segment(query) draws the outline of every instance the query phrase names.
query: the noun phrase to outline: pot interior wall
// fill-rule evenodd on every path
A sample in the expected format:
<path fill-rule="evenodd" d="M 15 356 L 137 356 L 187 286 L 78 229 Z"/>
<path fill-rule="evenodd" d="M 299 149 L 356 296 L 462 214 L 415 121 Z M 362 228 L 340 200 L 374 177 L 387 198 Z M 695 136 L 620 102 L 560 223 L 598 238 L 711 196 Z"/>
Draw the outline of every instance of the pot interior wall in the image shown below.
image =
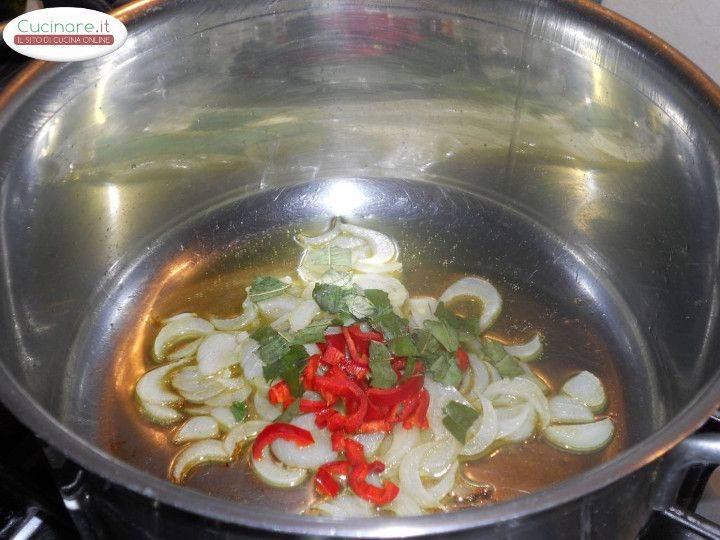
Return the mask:
<path fill-rule="evenodd" d="M 718 120 L 666 67 L 555 4 L 542 2 L 394 3 L 394 7 L 355 4 L 311 7 L 302 2 L 274 2 L 271 15 L 262 4 L 170 2 L 129 24 L 129 42 L 107 58 L 50 68 L 1 126 L 2 228 L 4 288 L 2 360 L 27 392 L 62 423 L 93 441 L 97 436 L 100 383 L 113 375 L 109 353 L 151 283 L 149 277 L 186 249 L 202 255 L 252 234 L 330 215 L 323 198 L 340 184 L 351 190 L 332 199 L 346 205 L 337 212 L 397 219 L 414 225 L 436 221 L 436 228 L 458 243 L 454 249 L 472 253 L 476 271 L 491 274 L 510 273 L 513 281 L 539 289 L 598 325 L 616 355 L 630 415 L 630 438 L 634 442 L 657 430 L 692 400 L 717 371 L 718 247 Z"/>

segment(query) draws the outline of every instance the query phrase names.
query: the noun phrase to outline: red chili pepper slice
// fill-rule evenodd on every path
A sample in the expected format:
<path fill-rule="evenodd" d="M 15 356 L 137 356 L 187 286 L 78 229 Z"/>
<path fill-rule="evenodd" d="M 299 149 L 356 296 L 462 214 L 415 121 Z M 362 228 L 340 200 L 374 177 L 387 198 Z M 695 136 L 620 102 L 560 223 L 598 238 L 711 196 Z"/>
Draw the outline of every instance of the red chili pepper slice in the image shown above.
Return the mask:
<path fill-rule="evenodd" d="M 303 383 L 305 388 L 310 390 L 314 389 L 314 380 L 317 375 L 317 371 L 318 369 L 321 356 L 319 355 L 312 355 L 308 360 L 302 376 Z"/>
<path fill-rule="evenodd" d="M 316 413 L 315 418 L 315 422 L 316 426 L 322 429 L 326 427 L 330 418 L 338 412 L 330 407 L 328 407 Z"/>
<path fill-rule="evenodd" d="M 294 401 L 294 397 L 292 395 L 288 384 L 283 379 L 269 388 L 268 393 L 268 400 L 273 404 L 281 404 L 283 408 L 287 408 Z"/>
<path fill-rule="evenodd" d="M 385 341 L 383 334 L 374 331 L 364 332 L 361 330 L 359 325 L 353 325 L 347 328 L 349 332 L 355 340 L 366 341 L 375 341 L 383 343 Z"/>
<path fill-rule="evenodd" d="M 360 443 L 350 438 L 346 438 L 344 443 L 345 447 L 344 451 L 348 462 L 354 466 L 360 464 L 364 464 L 365 462 L 364 446 Z"/>
<path fill-rule="evenodd" d="M 310 431 L 304 429 L 294 425 L 285 423 L 275 423 L 267 426 L 259 433 L 253 444 L 252 451 L 253 457 L 258 460 L 262 458 L 263 449 L 278 439 L 288 440 L 293 442 L 299 447 L 303 447 L 308 446 L 314 443 L 314 439 Z"/>
<path fill-rule="evenodd" d="M 322 363 L 329 365 L 337 365 L 345 360 L 345 355 L 342 351 L 338 349 L 333 346 L 327 346 L 321 358 Z"/>
<path fill-rule="evenodd" d="M 341 332 L 337 334 L 331 334 L 325 336 L 325 345 L 333 347 L 344 353 L 345 347 L 345 339 Z"/>
<path fill-rule="evenodd" d="M 456 357 L 458 368 L 462 371 L 466 371 L 469 366 L 469 359 L 468 354 L 461 348 L 456 349 Z"/>
<path fill-rule="evenodd" d="M 394 388 L 388 389 L 370 388 L 367 392 L 368 400 L 376 406 L 383 407 L 391 407 L 396 404 L 407 399 L 421 390 L 423 385 L 424 379 L 420 376 L 413 376 L 403 383 Z"/>
<path fill-rule="evenodd" d="M 357 350 L 356 345 L 351 336 L 348 327 L 342 327 L 342 333 L 345 339 L 346 345 L 350 356 L 353 361 L 357 364 L 361 364 L 362 360 Z"/>
<path fill-rule="evenodd" d="M 340 488 L 339 484 L 332 475 L 348 475 L 350 471 L 350 464 L 346 461 L 333 461 L 322 465 L 318 470 L 315 479 L 315 484 L 316 488 L 319 493 L 333 497 L 338 495 Z"/>
<path fill-rule="evenodd" d="M 427 429 L 429 425 L 427 417 L 427 412 L 429 405 L 429 394 L 427 390 L 423 389 L 420 394 L 417 406 L 410 417 L 407 418 L 403 423 L 403 427 L 406 429 L 410 429 L 415 426 L 416 426 L 422 429 Z"/>
<path fill-rule="evenodd" d="M 402 410 L 398 416 L 397 421 L 399 422 L 403 422 L 408 419 L 417 407 L 421 394 L 421 392 L 402 402 Z"/>
<path fill-rule="evenodd" d="M 315 477 L 315 486 L 317 491 L 322 495 L 333 497 L 338 496 L 340 489 L 340 484 L 334 479 L 330 473 L 319 468 Z"/>
<path fill-rule="evenodd" d="M 322 411 L 328 407 L 327 403 L 324 401 L 305 399 L 301 399 L 299 404 L 299 408 L 300 412 L 305 413 L 316 413 Z"/>
<path fill-rule="evenodd" d="M 354 465 L 354 466 L 348 478 L 348 482 L 351 488 L 356 495 L 377 505 L 385 505 L 393 501 L 399 492 L 398 486 L 391 482 L 385 481 L 382 488 L 369 484 L 366 480 L 367 475 L 371 472 L 370 466 L 364 463 Z"/>
<path fill-rule="evenodd" d="M 372 421 L 367 421 L 362 423 L 358 429 L 358 433 L 365 433 L 384 432 L 386 433 L 392 430 L 392 424 L 390 421 L 382 420 L 376 420 Z"/>
<path fill-rule="evenodd" d="M 336 431 L 331 433 L 331 439 L 332 449 L 336 452 L 340 452 L 345 450 L 345 434 L 340 431 Z"/>

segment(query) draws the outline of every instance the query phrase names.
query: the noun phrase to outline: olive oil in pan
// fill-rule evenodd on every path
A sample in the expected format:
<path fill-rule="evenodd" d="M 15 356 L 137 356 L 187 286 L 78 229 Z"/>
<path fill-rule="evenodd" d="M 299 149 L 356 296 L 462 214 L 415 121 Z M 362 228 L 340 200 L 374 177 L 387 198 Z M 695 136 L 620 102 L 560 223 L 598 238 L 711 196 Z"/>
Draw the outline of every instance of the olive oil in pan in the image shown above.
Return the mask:
<path fill-rule="evenodd" d="M 108 379 L 102 410 L 101 444 L 115 456 L 155 475 L 166 479 L 169 464 L 179 448 L 171 442 L 172 433 L 145 420 L 138 411 L 134 397 L 134 384 L 149 365 L 153 340 L 159 329 L 159 321 L 182 311 L 193 311 L 202 317 L 235 315 L 240 312 L 246 286 L 258 275 L 293 275 L 299 252 L 291 237 L 297 229 L 312 229 L 306 223 L 291 230 L 277 230 L 214 252 L 187 254 L 171 262 L 158 273 L 143 300 L 137 321 L 126 330 L 114 355 L 112 376 Z M 607 447 L 596 453 L 577 455 L 557 450 L 536 436 L 522 443 L 502 447 L 481 458 L 463 463 L 459 473 L 467 481 L 450 496 L 449 508 L 508 500 L 567 479 L 609 459 L 624 447 L 627 436 L 623 397 L 611 349 L 599 331 L 573 309 L 565 308 L 537 290 L 490 275 L 503 298 L 503 312 L 490 331 L 493 335 L 503 340 L 511 337 L 521 343 L 539 331 L 544 337 L 544 355 L 531 366 L 556 392 L 564 381 L 583 369 L 591 370 L 602 380 L 608 397 L 608 413 L 615 423 L 615 436 Z M 404 270 L 403 280 L 411 295 L 438 295 L 451 283 L 463 275 L 484 274 L 482 260 L 464 261 L 442 242 L 449 241 L 440 234 L 413 236 L 414 226 L 379 221 L 368 225 L 393 235 L 399 241 Z M 315 497 L 311 481 L 293 489 L 274 489 L 258 479 L 250 469 L 245 451 L 243 456 L 226 465 L 208 465 L 196 469 L 184 482 L 185 486 L 216 496 L 259 507 L 281 507 L 290 512 L 302 511 Z"/>

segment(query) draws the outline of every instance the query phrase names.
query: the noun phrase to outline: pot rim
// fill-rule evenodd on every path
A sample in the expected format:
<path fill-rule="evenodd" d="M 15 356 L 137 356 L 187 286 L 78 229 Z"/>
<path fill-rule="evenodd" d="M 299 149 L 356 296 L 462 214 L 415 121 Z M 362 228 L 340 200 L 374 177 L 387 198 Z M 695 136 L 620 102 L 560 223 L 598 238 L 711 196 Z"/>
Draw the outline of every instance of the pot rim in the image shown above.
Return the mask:
<path fill-rule="evenodd" d="M 258 511 L 229 500 L 217 498 L 182 487 L 133 467 L 86 441 L 61 424 L 44 409 L 21 387 L 5 365 L 0 363 L 0 400 L 26 425 L 37 435 L 82 467 L 123 487 L 172 507 L 228 523 L 275 532 L 333 536 L 391 538 L 447 533 L 504 522 L 533 515 L 570 502 L 605 487 L 634 472 L 660 457 L 702 425 L 720 403 L 720 372 L 708 382 L 692 401 L 670 422 L 651 436 L 623 451 L 611 460 L 568 480 L 511 501 L 444 514 L 440 520 L 434 515 L 386 518 L 354 518 L 340 521 L 317 516 L 302 516 L 272 511 Z M 550 0 L 597 24 L 609 33 L 628 38 L 666 63 L 682 78 L 720 115 L 720 87 L 685 56 L 649 31 L 614 12 L 589 0 Z M 0 111 L 11 110 L 58 68 L 57 64 L 35 60 L 11 81 L 0 94 Z M 110 14 L 126 23 L 140 18 L 149 10 L 154 11 L 173 0 L 135 0 Z"/>

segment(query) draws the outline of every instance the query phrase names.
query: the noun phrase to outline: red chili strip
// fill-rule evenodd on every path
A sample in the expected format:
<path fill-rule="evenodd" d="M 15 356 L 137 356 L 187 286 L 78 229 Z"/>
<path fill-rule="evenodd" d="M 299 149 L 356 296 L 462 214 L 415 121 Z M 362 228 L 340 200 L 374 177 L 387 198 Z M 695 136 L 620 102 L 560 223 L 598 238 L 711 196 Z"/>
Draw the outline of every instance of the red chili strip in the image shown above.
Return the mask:
<path fill-rule="evenodd" d="M 285 423 L 275 423 L 267 426 L 259 433 L 253 444 L 252 451 L 253 457 L 258 460 L 262 458 L 263 450 L 276 440 L 281 439 L 293 442 L 299 447 L 305 447 L 314 443 L 314 439 L 310 431 L 304 429 L 294 425 Z"/>
<path fill-rule="evenodd" d="M 406 430 L 416 426 L 422 429 L 426 429 L 429 425 L 427 417 L 427 412 L 430 400 L 428 391 L 424 388 L 420 394 L 417 406 L 413 412 L 403 423 L 403 426 Z"/>
<path fill-rule="evenodd" d="M 396 387 L 388 389 L 370 388 L 367 392 L 368 400 L 376 406 L 385 407 L 390 407 L 411 397 L 422 389 L 424 380 L 422 376 L 413 376 L 403 383 Z"/>
<path fill-rule="evenodd" d="M 456 349 L 456 357 L 458 368 L 462 371 L 466 371 L 469 366 L 469 359 L 468 354 L 461 348 Z"/>
<path fill-rule="evenodd" d="M 268 399 L 273 405 L 281 404 L 285 409 L 294 402 L 294 398 L 291 393 L 289 386 L 286 381 L 282 380 L 268 388 Z"/>
<path fill-rule="evenodd" d="M 385 505 L 393 501 L 399 492 L 398 486 L 391 482 L 385 481 L 382 488 L 372 485 L 366 481 L 366 477 L 371 471 L 371 467 L 363 462 L 354 466 L 348 478 L 348 482 L 353 492 L 360 497 L 377 505 Z"/>

